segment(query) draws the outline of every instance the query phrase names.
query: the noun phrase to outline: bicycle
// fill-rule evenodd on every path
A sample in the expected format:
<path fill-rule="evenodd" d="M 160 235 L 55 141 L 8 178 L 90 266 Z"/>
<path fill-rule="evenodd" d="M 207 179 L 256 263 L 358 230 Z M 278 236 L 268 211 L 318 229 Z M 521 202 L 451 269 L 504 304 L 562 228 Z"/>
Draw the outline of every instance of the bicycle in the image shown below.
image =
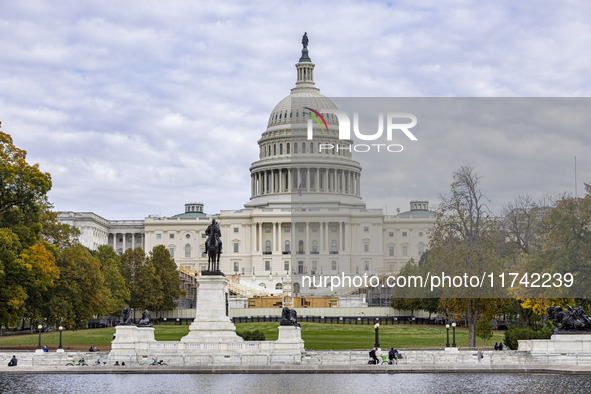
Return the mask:
<path fill-rule="evenodd" d="M 157 360 L 157 358 L 155 357 L 153 357 L 153 362 L 149 365 L 155 365 L 153 366 L 160 365 L 165 365 L 163 366 L 168 365 L 162 360 Z"/>
<path fill-rule="evenodd" d="M 76 362 L 75 363 L 71 362 L 66 364 L 66 366 L 88 366 L 88 365 L 85 361 L 83 357 Z"/>

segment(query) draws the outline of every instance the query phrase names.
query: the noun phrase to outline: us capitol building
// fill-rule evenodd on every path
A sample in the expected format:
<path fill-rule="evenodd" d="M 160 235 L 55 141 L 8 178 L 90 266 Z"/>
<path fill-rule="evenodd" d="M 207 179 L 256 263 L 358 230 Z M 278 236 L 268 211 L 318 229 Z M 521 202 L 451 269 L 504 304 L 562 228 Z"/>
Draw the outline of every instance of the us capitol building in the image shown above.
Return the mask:
<path fill-rule="evenodd" d="M 219 222 L 223 244 L 220 269 L 242 287 L 247 287 L 272 294 L 290 288 L 294 295 L 308 293 L 313 289 L 302 288 L 303 276 L 352 275 L 379 275 L 397 272 L 411 257 L 417 262 L 429 242 L 428 233 L 435 220 L 435 213 L 429 210 L 428 201 L 410 201 L 410 211 L 386 216 L 381 209 L 367 209 L 361 195 L 361 166 L 347 150 L 319 150 L 320 143 L 338 145 L 338 121 L 333 114 L 323 114 L 329 130 L 314 124 L 314 140 L 307 140 L 309 109 L 338 109 L 332 101 L 320 93 L 314 82 L 314 65 L 305 44 L 296 69 L 297 81 L 290 94 L 279 102 L 271 112 L 266 129 L 259 140 L 259 159 L 250 166 L 251 199 L 240 210 L 222 210 L 219 214 L 207 215 L 202 203 L 186 203 L 184 212 L 171 217 L 148 217 L 143 220 L 108 220 L 90 212 L 60 212 L 59 221 L 75 226 L 81 231 L 80 242 L 91 250 L 106 243 L 120 254 L 128 248 L 140 247 L 147 251 L 158 245 L 164 245 L 170 252 L 182 272 L 198 273 L 207 268 L 205 249 L 205 230 L 214 218 Z"/>

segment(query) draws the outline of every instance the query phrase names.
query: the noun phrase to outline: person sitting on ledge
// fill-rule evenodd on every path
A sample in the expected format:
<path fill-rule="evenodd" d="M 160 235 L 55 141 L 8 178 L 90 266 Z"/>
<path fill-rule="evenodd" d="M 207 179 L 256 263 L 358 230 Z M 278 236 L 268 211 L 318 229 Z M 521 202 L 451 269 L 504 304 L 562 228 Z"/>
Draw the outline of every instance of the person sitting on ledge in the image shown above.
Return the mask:
<path fill-rule="evenodd" d="M 502 351 L 503 349 L 503 345 L 502 341 L 499 345 L 498 350 Z"/>
<path fill-rule="evenodd" d="M 499 347 L 498 342 L 495 342 L 494 349 L 495 351 L 499 350 Z"/>
<path fill-rule="evenodd" d="M 15 355 L 13 355 L 13 356 L 9 363 L 8 362 L 8 367 L 18 366 L 17 365 L 18 361 Z"/>
<path fill-rule="evenodd" d="M 378 364 L 378 359 L 376 353 L 376 347 L 369 352 L 369 355 L 371 359 L 368 363 L 369 364 Z"/>

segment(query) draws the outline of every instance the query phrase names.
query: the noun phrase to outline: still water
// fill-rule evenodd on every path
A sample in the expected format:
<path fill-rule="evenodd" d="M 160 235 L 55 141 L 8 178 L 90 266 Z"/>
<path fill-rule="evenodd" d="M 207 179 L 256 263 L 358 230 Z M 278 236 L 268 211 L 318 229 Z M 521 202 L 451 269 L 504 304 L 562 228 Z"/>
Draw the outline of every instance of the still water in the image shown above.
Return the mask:
<path fill-rule="evenodd" d="M 0 393 L 20 392 L 27 393 L 173 393 L 267 393 L 287 392 L 292 393 L 343 393 L 394 392 L 398 393 L 461 392 L 494 392 L 499 393 L 516 392 L 591 393 L 591 376 L 519 374 L 394 374 L 388 375 L 362 374 L 257 374 L 191 375 L 187 374 L 87 375 L 50 374 L 46 375 L 0 375 Z"/>

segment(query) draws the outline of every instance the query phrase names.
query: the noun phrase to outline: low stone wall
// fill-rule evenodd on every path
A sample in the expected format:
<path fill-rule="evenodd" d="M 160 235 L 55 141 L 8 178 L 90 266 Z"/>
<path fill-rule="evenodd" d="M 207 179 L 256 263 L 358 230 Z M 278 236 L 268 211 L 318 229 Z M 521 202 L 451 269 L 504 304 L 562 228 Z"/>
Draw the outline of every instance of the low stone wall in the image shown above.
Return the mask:
<path fill-rule="evenodd" d="M 153 359 L 162 360 L 170 366 L 182 367 L 195 366 L 278 366 L 282 365 L 329 366 L 348 368 L 367 365 L 369 359 L 368 350 L 322 351 L 306 351 L 300 356 L 292 354 L 276 354 L 265 352 L 254 352 L 238 353 L 228 348 L 221 346 L 216 349 L 211 348 L 201 353 L 186 353 L 170 352 L 163 348 L 150 350 L 136 355 L 111 357 L 108 352 L 75 352 L 34 354 L 34 352 L 0 352 L 0 369 L 10 369 L 6 366 L 13 354 L 17 356 L 19 366 L 34 367 L 53 367 L 64 366 L 70 362 L 75 362 L 83 357 L 89 366 L 97 365 L 97 360 L 103 366 L 112 367 L 116 361 L 132 367 L 147 366 L 152 363 Z M 533 355 L 528 352 L 507 350 L 503 351 L 485 351 L 482 364 L 478 364 L 476 350 L 468 349 L 450 350 L 434 349 L 408 350 L 401 350 L 403 358 L 398 360 L 398 367 L 413 368 L 448 366 L 452 368 L 461 367 L 480 367 L 485 368 L 518 366 L 523 367 L 571 365 L 591 366 L 591 354 L 573 354 Z M 377 365 L 368 367 L 383 368 L 396 368 L 396 366 Z"/>

